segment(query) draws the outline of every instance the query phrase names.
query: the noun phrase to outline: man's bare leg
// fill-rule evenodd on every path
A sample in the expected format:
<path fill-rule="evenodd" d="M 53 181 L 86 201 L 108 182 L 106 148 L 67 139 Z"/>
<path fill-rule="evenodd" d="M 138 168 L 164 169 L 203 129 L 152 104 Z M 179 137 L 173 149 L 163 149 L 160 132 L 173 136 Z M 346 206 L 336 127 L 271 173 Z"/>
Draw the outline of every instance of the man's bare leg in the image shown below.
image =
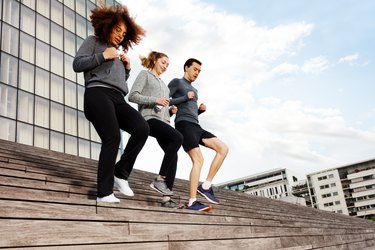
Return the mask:
<path fill-rule="evenodd" d="M 200 175 L 203 164 L 204 161 L 203 156 L 199 147 L 197 147 L 192 149 L 187 152 L 191 159 L 192 163 L 192 168 L 190 174 L 190 198 L 196 198 L 197 189 L 199 184 Z"/>
<path fill-rule="evenodd" d="M 206 138 L 202 140 L 206 147 L 212 149 L 217 153 L 212 161 L 206 180 L 212 182 L 213 179 L 222 165 L 223 162 L 227 155 L 229 150 L 225 143 L 224 143 L 220 140 L 218 138 L 214 137 L 215 138 Z"/>

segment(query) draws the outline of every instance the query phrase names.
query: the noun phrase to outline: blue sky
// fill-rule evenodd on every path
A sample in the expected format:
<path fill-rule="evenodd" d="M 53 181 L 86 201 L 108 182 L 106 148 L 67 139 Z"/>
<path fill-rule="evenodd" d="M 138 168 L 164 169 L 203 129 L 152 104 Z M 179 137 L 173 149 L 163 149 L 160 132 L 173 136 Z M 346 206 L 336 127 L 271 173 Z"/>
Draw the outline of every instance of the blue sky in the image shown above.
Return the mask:
<path fill-rule="evenodd" d="M 129 53 L 132 59 L 132 75 L 129 81 L 130 87 L 140 69 L 138 55 L 153 50 L 162 51 L 169 55 L 171 63 L 166 73 L 161 76 L 167 84 L 172 78 L 183 76 L 182 65 L 187 58 L 196 57 L 203 62 L 201 74 L 194 85 L 199 91 L 200 101 L 207 105 L 207 112 L 200 117 L 201 125 L 215 134 L 230 146 L 228 158 L 214 181 L 218 183 L 276 168 L 288 168 L 303 178 L 306 174 L 328 168 L 337 167 L 375 158 L 375 106 L 372 96 L 375 91 L 374 83 L 375 33 L 375 1 L 367 0 L 356 1 L 342 0 L 321 1 L 277 0 L 254 1 L 244 0 L 229 1 L 189 0 L 179 1 L 163 0 L 123 1 L 129 8 L 130 12 L 147 31 L 147 37 Z M 140 155 L 135 167 L 157 173 L 162 155 L 155 142 L 151 137 Z M 190 160 L 182 149 L 179 153 L 178 178 L 187 179 L 191 167 Z M 205 178 L 213 153 L 203 149 L 206 158 L 201 180 Z"/>
<path fill-rule="evenodd" d="M 300 63 L 308 58 L 319 54 L 327 58 L 330 63 L 329 69 L 322 73 L 311 77 L 297 76 L 292 79 L 283 79 L 277 82 L 268 83 L 256 89 L 254 93 L 258 96 L 276 95 L 285 99 L 298 99 L 302 97 L 305 103 L 318 106 L 329 106 L 342 110 L 343 114 L 354 127 L 360 125 L 364 128 L 372 128 L 375 120 L 368 117 L 368 111 L 374 109 L 374 103 L 370 97 L 370 93 L 374 93 L 375 88 L 373 75 L 374 65 L 369 65 L 375 54 L 375 50 L 371 49 L 375 41 L 375 19 L 372 14 L 375 9 L 375 1 L 304 1 L 288 0 L 282 1 L 268 0 L 259 2 L 242 0 L 235 1 L 236 4 L 230 4 L 226 1 L 218 1 L 207 1 L 215 4 L 219 10 L 230 13 L 236 13 L 256 21 L 258 25 L 271 27 L 284 23 L 299 22 L 303 21 L 315 25 L 311 35 L 304 40 L 305 46 L 295 58 L 280 58 L 279 62 L 286 60 L 295 63 Z M 338 62 L 347 55 L 352 55 L 358 58 L 349 63 Z"/>

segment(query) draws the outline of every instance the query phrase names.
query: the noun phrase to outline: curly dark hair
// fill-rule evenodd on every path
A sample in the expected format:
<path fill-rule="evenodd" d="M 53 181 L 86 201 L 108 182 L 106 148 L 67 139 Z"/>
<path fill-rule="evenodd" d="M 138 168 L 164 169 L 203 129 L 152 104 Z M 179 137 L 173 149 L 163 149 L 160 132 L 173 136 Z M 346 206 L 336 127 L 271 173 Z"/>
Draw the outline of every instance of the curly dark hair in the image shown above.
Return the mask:
<path fill-rule="evenodd" d="M 125 23 L 127 30 L 126 34 L 121 44 L 126 51 L 130 48 L 135 44 L 139 44 L 143 36 L 145 36 L 145 30 L 135 22 L 134 18 L 129 16 L 129 12 L 127 7 L 122 5 L 112 5 L 114 6 L 102 7 L 97 7 L 92 10 L 91 9 L 92 15 L 90 16 L 92 25 L 94 28 L 94 33 L 97 38 L 100 42 L 106 43 L 110 43 L 110 37 L 113 27 L 121 21 Z"/>

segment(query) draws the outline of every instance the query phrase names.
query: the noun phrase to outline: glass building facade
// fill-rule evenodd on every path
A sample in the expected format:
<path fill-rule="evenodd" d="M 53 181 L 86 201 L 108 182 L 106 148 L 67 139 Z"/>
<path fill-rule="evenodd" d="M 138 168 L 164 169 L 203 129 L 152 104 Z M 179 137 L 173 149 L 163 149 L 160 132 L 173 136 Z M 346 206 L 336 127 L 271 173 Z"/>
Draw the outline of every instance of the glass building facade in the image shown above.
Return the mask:
<path fill-rule="evenodd" d="M 0 0 L 0 35 L 1 39 L 0 50 L 0 139 L 11 141 L 93 159 L 98 159 L 101 145 L 101 141 L 95 130 L 85 117 L 83 110 L 84 81 L 82 73 L 75 73 L 72 68 L 72 63 L 77 50 L 87 36 L 93 34 L 93 29 L 89 20 L 90 10 L 99 5 L 109 5 L 118 4 L 118 1 L 70 0 Z"/>

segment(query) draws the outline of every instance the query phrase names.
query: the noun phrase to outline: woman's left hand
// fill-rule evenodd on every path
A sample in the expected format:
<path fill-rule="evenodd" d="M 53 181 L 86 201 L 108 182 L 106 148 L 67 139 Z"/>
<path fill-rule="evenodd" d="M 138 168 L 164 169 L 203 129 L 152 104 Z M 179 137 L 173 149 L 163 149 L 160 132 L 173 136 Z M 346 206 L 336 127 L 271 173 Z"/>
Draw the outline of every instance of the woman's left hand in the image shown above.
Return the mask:
<path fill-rule="evenodd" d="M 119 59 L 123 62 L 124 66 L 127 70 L 130 70 L 131 69 L 130 60 L 127 54 L 123 53 L 124 54 L 119 55 Z"/>
<path fill-rule="evenodd" d="M 170 112 L 173 114 L 176 114 L 178 110 L 178 108 L 174 105 L 173 104 L 170 108 Z"/>

